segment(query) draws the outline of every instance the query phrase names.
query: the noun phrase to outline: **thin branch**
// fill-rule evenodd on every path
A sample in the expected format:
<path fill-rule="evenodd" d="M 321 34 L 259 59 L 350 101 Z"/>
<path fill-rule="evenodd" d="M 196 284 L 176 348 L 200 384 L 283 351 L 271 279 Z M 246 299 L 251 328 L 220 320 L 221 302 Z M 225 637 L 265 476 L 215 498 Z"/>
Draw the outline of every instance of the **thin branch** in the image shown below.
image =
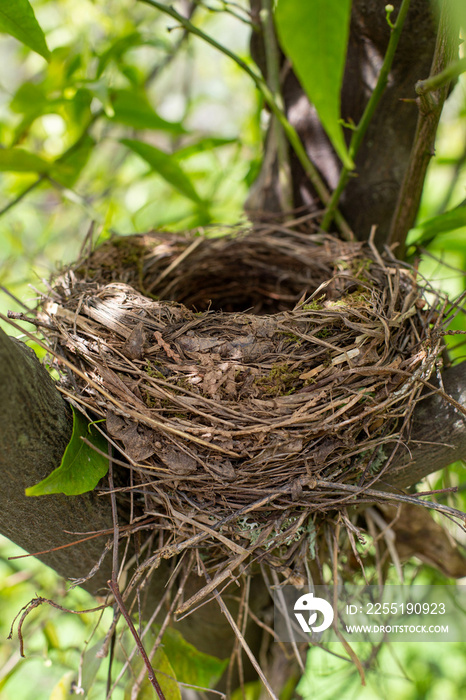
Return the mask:
<path fill-rule="evenodd" d="M 376 85 L 357 127 L 353 132 L 349 147 L 349 157 L 354 160 L 375 111 L 385 89 L 387 84 L 389 74 L 406 16 L 409 8 L 410 0 L 403 0 L 395 24 L 390 24 L 391 32 L 390 38 L 384 60 L 378 78 Z M 322 222 L 321 227 L 324 231 L 327 231 L 335 215 L 335 209 L 337 206 L 341 195 L 347 183 L 351 171 L 344 166 L 341 171 L 339 181 L 328 205 L 326 213 Z"/>
<path fill-rule="evenodd" d="M 64 161 L 78 149 L 88 134 L 88 131 L 98 118 L 104 114 L 104 110 L 100 110 L 93 114 L 85 128 L 77 139 L 54 163 L 60 164 Z M 0 217 L 5 214 L 29 194 L 35 190 L 42 182 L 47 181 L 55 184 L 47 174 L 42 174 L 32 183 L 27 187 L 12 200 L 0 210 Z"/>
<path fill-rule="evenodd" d="M 146 78 L 144 82 L 145 87 L 148 88 L 151 84 L 166 67 L 175 59 L 190 33 L 185 29 L 182 34 L 172 48 L 170 52 L 165 55 L 161 61 L 154 66 Z M 192 18 L 199 4 L 196 0 L 189 7 L 187 18 Z"/>
<path fill-rule="evenodd" d="M 109 580 L 107 583 L 113 594 L 118 607 L 126 622 L 135 641 L 142 658 L 146 666 L 149 680 L 156 692 L 159 700 L 166 700 L 165 696 L 158 682 L 151 664 L 146 652 L 123 601 L 117 584 L 113 580 Z"/>
<path fill-rule="evenodd" d="M 108 459 L 109 463 L 108 480 L 110 491 L 113 527 L 113 550 L 112 573 L 112 580 L 117 586 L 119 570 L 119 541 L 120 531 L 119 527 L 116 500 L 113 477 L 112 450 L 110 443 L 108 446 Z"/>
<path fill-rule="evenodd" d="M 273 19 L 272 0 L 261 0 L 262 8 L 260 12 L 260 18 L 263 29 L 267 74 L 267 82 L 280 109 L 284 112 L 284 104 L 281 92 L 280 77 L 279 53 Z M 279 197 L 281 201 L 281 208 L 285 211 L 291 210 L 293 203 L 291 181 L 291 170 L 287 140 L 282 126 L 275 115 L 272 115 L 271 136 L 275 141 L 277 152 L 278 163 Z"/>
<path fill-rule="evenodd" d="M 240 630 L 224 601 L 216 588 L 213 593 L 218 604 L 221 610 L 231 627 L 241 646 L 250 660 L 260 679 L 272 700 L 279 700 L 268 682 L 253 653 Z M 210 577 L 202 562 L 201 563 L 204 569 L 204 574 L 208 582 L 210 582 Z"/>
<path fill-rule="evenodd" d="M 409 230 L 413 227 L 418 210 L 428 165 L 435 151 L 435 139 L 444 102 L 448 94 L 449 82 L 445 82 L 445 70 L 452 62 L 458 50 L 454 40 L 455 35 L 451 4 L 448 0 L 443 1 L 436 46 L 431 71 L 431 75 L 428 79 L 417 84 L 419 114 L 414 143 L 394 214 L 392 220 L 388 240 L 390 246 L 397 245 L 396 253 L 399 259 L 403 257 L 406 238 Z M 441 85 L 434 93 L 430 92 L 432 84 L 439 81 Z"/>
<path fill-rule="evenodd" d="M 0 210 L 0 217 L 7 213 L 11 209 L 29 194 L 35 190 L 45 179 L 45 175 L 40 175 L 32 184 L 28 186 L 13 199 Z"/>
<path fill-rule="evenodd" d="M 309 158 L 297 132 L 288 120 L 282 109 L 278 105 L 272 92 L 262 77 L 257 73 L 244 61 L 234 53 L 197 27 L 171 7 L 165 5 L 155 0 L 138 0 L 153 7 L 175 19 L 179 24 L 234 61 L 253 81 L 282 127 L 291 146 L 295 152 L 305 172 L 322 202 L 327 206 L 330 202 L 330 194 L 319 173 Z M 348 240 L 354 240 L 353 232 L 339 211 L 335 210 L 334 218 L 342 233 L 342 237 Z"/>
<path fill-rule="evenodd" d="M 359 497 L 363 495 L 376 497 L 376 501 L 380 499 L 396 502 L 408 503 L 425 507 L 459 519 L 464 523 L 466 522 L 466 517 L 464 513 L 457 509 L 439 504 L 434 502 L 422 500 L 416 496 L 412 496 L 405 494 L 386 492 L 379 490 L 351 485 L 350 484 L 338 483 L 322 480 L 315 480 L 315 486 L 322 488 L 326 488 L 337 491 L 341 490 L 346 492 L 353 493 Z"/>
<path fill-rule="evenodd" d="M 219 0 L 223 7 L 216 8 L 207 4 L 202 0 L 194 0 L 195 4 L 212 13 L 224 13 L 229 14 L 248 26 L 253 26 L 250 16 L 246 9 L 238 4 L 233 2 L 228 2 L 225 0 Z"/>
<path fill-rule="evenodd" d="M 337 621 L 338 617 L 337 606 L 339 586 L 338 587 L 339 574 L 338 576 L 339 544 L 338 544 L 340 529 L 340 524 L 337 522 L 334 538 L 332 552 L 333 584 L 333 607 L 335 616 L 333 625 L 333 629 L 340 642 L 342 643 L 349 656 L 355 665 L 359 673 L 362 687 L 366 685 L 365 675 L 363 666 L 359 658 L 354 650 L 349 643 L 343 636 L 338 626 Z"/>
<path fill-rule="evenodd" d="M 79 615 L 99 611 L 108 607 L 108 604 L 103 604 L 90 609 L 87 609 L 79 611 L 66 608 L 49 599 L 38 596 L 27 603 L 19 612 L 15 617 L 12 623 L 7 639 L 12 639 L 14 625 L 19 616 L 21 615 L 17 628 L 17 632 L 20 645 L 20 656 L 24 658 L 24 642 L 22 632 L 22 628 L 26 618 L 32 610 L 45 603 L 63 612 Z"/>
<path fill-rule="evenodd" d="M 420 80 L 416 85 L 416 91 L 418 95 L 425 95 L 449 84 L 453 80 L 457 78 L 461 73 L 466 72 L 466 57 L 464 57 L 446 67 L 443 71 L 424 80 Z"/>

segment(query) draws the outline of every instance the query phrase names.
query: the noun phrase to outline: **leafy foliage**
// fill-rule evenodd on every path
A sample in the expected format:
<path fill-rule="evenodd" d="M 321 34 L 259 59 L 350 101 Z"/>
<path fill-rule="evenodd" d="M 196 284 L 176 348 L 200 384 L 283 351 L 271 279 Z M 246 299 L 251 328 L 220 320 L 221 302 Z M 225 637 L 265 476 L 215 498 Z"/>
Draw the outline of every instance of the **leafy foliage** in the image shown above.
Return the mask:
<path fill-rule="evenodd" d="M 24 297 L 30 269 L 40 269 L 40 277 L 48 277 L 57 260 L 67 262 L 77 258 L 84 233 L 92 220 L 102 238 L 109 235 L 110 230 L 124 233 L 160 227 L 177 228 L 235 221 L 241 217 L 241 207 L 260 158 L 260 100 L 248 78 L 231 61 L 180 31 L 167 32 L 168 20 L 150 8 L 130 0 L 111 0 L 107 2 L 35 0 L 34 9 L 51 51 L 48 63 L 18 43 L 1 38 L 0 46 L 9 69 L 0 88 L 0 139 L 3 149 L 0 155 L 0 281 L 19 297 Z M 242 56 L 247 50 L 248 26 L 227 14 L 216 35 Z M 122 143 L 125 138 L 161 152 L 156 167 Z M 196 5 L 192 19 L 215 34 L 218 15 Z M 21 308 L 0 298 L 1 310 Z"/>
<path fill-rule="evenodd" d="M 140 156 L 150 165 L 153 170 L 159 174 L 169 183 L 183 195 L 197 204 L 201 205 L 202 201 L 189 178 L 178 164 L 174 158 L 155 147 L 137 140 L 127 139 L 122 139 L 122 143 Z"/>

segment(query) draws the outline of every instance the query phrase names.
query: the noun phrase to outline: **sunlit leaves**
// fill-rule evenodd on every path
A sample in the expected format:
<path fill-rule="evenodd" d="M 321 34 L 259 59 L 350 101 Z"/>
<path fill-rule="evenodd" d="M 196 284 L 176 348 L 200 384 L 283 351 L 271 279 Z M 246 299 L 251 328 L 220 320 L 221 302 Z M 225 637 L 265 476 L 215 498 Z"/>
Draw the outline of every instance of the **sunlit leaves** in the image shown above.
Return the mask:
<path fill-rule="evenodd" d="M 164 649 L 176 673 L 177 678 L 185 683 L 195 685 L 202 687 L 213 687 L 220 678 L 228 665 L 229 660 L 223 660 L 204 653 L 195 648 L 192 644 L 188 643 L 177 630 L 169 628 L 165 633 L 163 639 Z"/>
<path fill-rule="evenodd" d="M 50 53 L 47 46 L 44 34 L 36 19 L 34 12 L 30 4 L 27 0 L 0 0 L 0 31 L 11 35 L 36 52 L 48 60 Z"/>
<path fill-rule="evenodd" d="M 228 666 L 229 659 L 220 659 L 202 652 L 186 641 L 179 631 L 168 627 L 163 636 L 161 645 L 152 660 L 153 668 L 167 700 L 180 700 L 178 683 L 171 680 L 172 679 L 189 686 L 207 688 L 214 687 Z M 132 670 L 132 676 L 129 680 L 125 697 L 130 699 L 135 676 L 142 665 L 142 659 L 138 658 L 133 661 Z M 138 696 L 138 700 L 151 700 L 154 696 L 153 689 L 146 676 Z M 150 630 L 144 635 L 143 642 L 146 649 L 151 648 L 160 629 L 159 625 L 152 625 Z"/>
<path fill-rule="evenodd" d="M 163 693 L 165 700 L 182 700 L 181 692 L 171 662 L 163 647 L 159 647 L 152 658 L 152 663 L 158 683 Z M 142 682 L 137 695 L 137 700 L 153 700 L 155 696 L 153 687 L 146 674 Z M 128 682 L 124 698 L 124 700 L 131 700 L 134 696 L 133 690 L 134 680 L 132 676 Z M 138 659 L 134 666 L 142 666 L 141 660 Z"/>
<path fill-rule="evenodd" d="M 349 31 L 351 0 L 314 0 L 307 2 L 300 0 L 277 0 L 275 15 L 275 23 L 280 43 L 285 54 L 290 58 L 295 72 L 301 84 L 317 111 L 321 122 L 343 164 L 350 169 L 354 167 L 348 153 L 340 121 L 340 95 L 343 77 Z"/>

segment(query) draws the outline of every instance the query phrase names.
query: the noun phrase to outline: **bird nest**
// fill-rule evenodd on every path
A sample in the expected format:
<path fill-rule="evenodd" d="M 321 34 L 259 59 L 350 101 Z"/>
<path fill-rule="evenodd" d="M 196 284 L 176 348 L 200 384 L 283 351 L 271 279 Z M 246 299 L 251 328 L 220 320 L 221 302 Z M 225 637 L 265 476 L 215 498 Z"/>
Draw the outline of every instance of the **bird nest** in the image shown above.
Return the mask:
<path fill-rule="evenodd" d="M 206 582 L 201 592 L 178 607 L 184 611 L 231 576 L 236 568 L 244 571 L 254 562 L 265 562 L 288 581 L 303 582 L 306 559 L 315 557 L 321 524 L 349 506 L 377 501 L 376 482 L 385 479 L 391 465 L 406 454 L 411 414 L 436 363 L 441 346 L 439 307 L 427 303 L 414 272 L 388 254 L 382 258 L 373 246 L 285 226 L 256 226 L 251 230 L 214 236 L 156 233 L 112 238 L 56 278 L 41 308 L 44 334 L 56 358 L 64 357 L 73 369 L 62 374 L 59 384 L 63 393 L 104 424 L 117 464 L 127 464 L 119 478 L 119 493 L 132 502 L 130 530 L 143 522 L 157 543 L 142 556 L 136 578 L 164 559 L 195 551 L 197 571 L 205 570 Z"/>

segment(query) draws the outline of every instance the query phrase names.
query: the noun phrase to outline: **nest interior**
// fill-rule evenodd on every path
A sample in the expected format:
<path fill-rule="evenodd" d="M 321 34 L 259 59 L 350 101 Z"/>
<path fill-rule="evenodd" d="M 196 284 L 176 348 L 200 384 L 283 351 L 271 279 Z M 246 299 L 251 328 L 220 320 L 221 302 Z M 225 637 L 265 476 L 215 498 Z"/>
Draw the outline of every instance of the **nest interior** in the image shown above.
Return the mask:
<path fill-rule="evenodd" d="M 141 560 L 140 572 L 187 550 L 202 552 L 203 566 L 215 584 L 251 561 L 265 561 L 288 580 L 303 581 L 306 559 L 315 557 L 320 525 L 328 514 L 369 500 L 364 491 L 382 476 L 409 439 L 410 416 L 442 348 L 439 309 L 428 304 L 413 272 L 390 256 L 382 258 L 373 247 L 286 226 L 258 227 L 217 237 L 156 233 L 116 238 L 103 244 L 54 281 L 40 311 L 44 333 L 55 357 L 66 357 L 79 372 L 62 373 L 60 386 L 63 393 L 94 416 L 105 419 L 108 436 L 128 466 L 127 497 L 133 499 L 136 520 L 149 517 L 157 542 Z M 206 583 L 205 596 L 213 589 Z M 189 609 L 190 600 L 179 608 Z"/>

